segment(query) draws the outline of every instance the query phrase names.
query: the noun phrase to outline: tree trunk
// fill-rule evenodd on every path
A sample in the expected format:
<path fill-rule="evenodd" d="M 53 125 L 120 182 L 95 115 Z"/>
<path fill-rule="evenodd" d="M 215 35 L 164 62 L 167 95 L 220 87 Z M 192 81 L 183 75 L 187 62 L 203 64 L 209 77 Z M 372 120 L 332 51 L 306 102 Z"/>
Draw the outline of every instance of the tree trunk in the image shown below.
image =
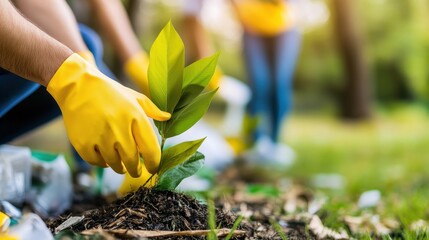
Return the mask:
<path fill-rule="evenodd" d="M 370 82 L 369 66 L 365 54 L 362 36 L 359 31 L 358 22 L 354 4 L 357 3 L 353 0 L 333 0 L 334 8 L 336 32 L 338 40 L 338 43 L 345 67 L 345 75 L 346 81 L 343 91 L 341 113 L 342 117 L 346 119 L 357 120 L 368 119 L 371 115 L 371 110 L 372 90 Z"/>

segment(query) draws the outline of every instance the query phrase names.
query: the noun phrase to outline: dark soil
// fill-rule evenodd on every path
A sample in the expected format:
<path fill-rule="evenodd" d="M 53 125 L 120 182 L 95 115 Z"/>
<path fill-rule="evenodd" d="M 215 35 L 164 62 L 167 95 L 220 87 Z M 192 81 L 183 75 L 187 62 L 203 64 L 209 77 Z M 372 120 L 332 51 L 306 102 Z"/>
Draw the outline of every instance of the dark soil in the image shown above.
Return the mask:
<path fill-rule="evenodd" d="M 100 227 L 107 230 L 116 229 L 149 230 L 179 231 L 190 230 L 205 230 L 210 229 L 207 222 L 208 216 L 208 210 L 207 205 L 201 203 L 189 196 L 177 192 L 152 190 L 141 188 L 137 192 L 128 195 L 110 204 L 78 214 L 72 212 L 59 218 L 47 220 L 47 224 L 53 233 L 55 228 L 71 216 L 81 215 L 86 216 L 84 220 L 76 225 L 72 226 L 70 229 L 76 232 Z M 256 204 L 252 203 L 217 201 L 215 213 L 216 213 L 216 228 L 232 228 L 234 222 L 237 218 L 236 212 L 240 211 L 240 207 L 245 206 L 252 214 L 247 220 L 243 220 L 238 228 L 247 232 L 245 236 L 237 237 L 234 239 L 281 239 L 277 232 L 273 227 L 269 220 L 279 221 L 273 218 L 276 207 L 269 203 L 260 202 Z M 288 237 L 288 239 L 316 239 L 306 231 L 305 224 L 292 225 L 282 226 L 282 230 Z M 205 237 L 165 237 L 155 239 L 205 239 Z"/>
<path fill-rule="evenodd" d="M 112 203 L 97 209 L 86 211 L 82 213 L 85 217 L 85 219 L 70 229 L 77 232 L 100 227 L 104 229 L 162 230 L 173 231 L 196 230 L 204 230 L 209 229 L 207 222 L 208 211 L 207 206 L 200 203 L 191 197 L 186 195 L 169 191 L 160 191 L 141 188 L 136 192 L 128 195 Z M 220 228 L 228 228 L 232 227 L 236 217 L 216 208 L 216 225 Z M 56 219 L 52 219 L 48 221 L 48 226 L 52 231 L 70 216 L 70 214 Z M 183 238 L 174 238 L 178 240 Z M 197 237 L 192 239 L 199 239 Z"/>

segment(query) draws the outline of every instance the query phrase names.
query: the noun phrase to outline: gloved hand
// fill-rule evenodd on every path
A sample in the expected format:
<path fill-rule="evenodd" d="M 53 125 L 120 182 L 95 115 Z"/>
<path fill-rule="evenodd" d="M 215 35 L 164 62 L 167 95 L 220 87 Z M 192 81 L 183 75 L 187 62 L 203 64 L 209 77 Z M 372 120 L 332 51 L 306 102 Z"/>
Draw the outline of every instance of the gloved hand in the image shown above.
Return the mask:
<path fill-rule="evenodd" d="M 146 181 L 152 176 L 152 174 L 148 172 L 144 167 L 141 176 L 137 178 L 134 178 L 127 173 L 124 176 L 124 178 L 120 187 L 118 188 L 117 193 L 119 197 L 125 196 L 126 194 L 137 191 L 142 185 L 146 184 L 145 187 L 150 188 L 155 186 L 158 177 L 159 176 L 155 174 L 150 181 L 146 183 Z"/>
<path fill-rule="evenodd" d="M 170 114 L 160 110 L 145 96 L 121 85 L 105 76 L 77 54 L 72 54 L 59 68 L 50 81 L 47 87 L 48 92 L 53 96 L 61 109 L 65 125 L 70 141 L 82 158 L 91 164 L 103 167 L 109 166 L 118 173 L 128 172 L 132 177 L 139 177 L 143 171 L 138 154 L 142 155 L 144 164 L 147 170 L 152 173 L 157 173 L 160 160 L 160 145 L 150 122 L 148 116 L 159 121 L 164 121 L 170 119 Z"/>
<path fill-rule="evenodd" d="M 94 65 L 95 67 L 96 65 L 95 59 L 92 53 L 88 50 L 85 51 L 77 52 L 78 55 L 79 53 L 79 55 L 90 63 Z"/>
<path fill-rule="evenodd" d="M 149 97 L 150 97 L 148 80 L 147 73 L 149 62 L 148 57 L 146 53 L 142 51 L 142 52 L 139 53 L 130 58 L 124 65 L 124 69 L 125 71 L 131 79 L 138 87 L 143 94 Z"/>

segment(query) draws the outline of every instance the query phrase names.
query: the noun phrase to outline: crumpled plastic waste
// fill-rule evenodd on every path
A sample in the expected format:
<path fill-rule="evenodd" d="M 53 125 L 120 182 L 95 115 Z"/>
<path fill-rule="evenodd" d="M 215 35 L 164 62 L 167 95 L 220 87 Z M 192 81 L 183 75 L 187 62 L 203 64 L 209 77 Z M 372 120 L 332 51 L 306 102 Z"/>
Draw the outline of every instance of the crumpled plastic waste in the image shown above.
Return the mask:
<path fill-rule="evenodd" d="M 24 201 L 27 193 L 30 188 L 31 178 L 31 152 L 29 148 L 25 147 L 19 147 L 8 145 L 0 145 L 0 200 L 5 200 L 10 202 L 16 205 L 21 205 Z"/>
<path fill-rule="evenodd" d="M 29 203 L 40 216 L 45 217 L 59 215 L 69 208 L 72 202 L 73 196 L 73 190 L 72 179 L 69 167 L 63 155 L 59 154 L 54 154 L 43 152 L 33 151 L 32 165 L 33 179 L 32 185 L 27 197 Z"/>
<path fill-rule="evenodd" d="M 2 225 L 0 233 L 0 239 L 32 240 L 37 239 L 49 240 L 54 239 L 52 234 L 43 221 L 37 214 L 31 213 L 24 214 L 17 224 L 11 226 L 10 219 L 8 224 L 6 219 L 5 224 Z M 2 213 L 8 219 L 7 215 L 0 212 L 0 225 L 2 218 L 1 219 Z"/>

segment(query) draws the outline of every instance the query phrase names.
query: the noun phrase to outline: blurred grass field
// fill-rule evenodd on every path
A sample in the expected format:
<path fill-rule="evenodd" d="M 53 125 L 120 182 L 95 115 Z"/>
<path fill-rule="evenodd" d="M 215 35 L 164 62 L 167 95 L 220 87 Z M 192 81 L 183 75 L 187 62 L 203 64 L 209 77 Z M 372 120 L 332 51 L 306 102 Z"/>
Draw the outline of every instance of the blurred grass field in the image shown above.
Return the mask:
<path fill-rule="evenodd" d="M 392 218 L 399 219 L 404 229 L 403 236 L 407 239 L 427 239 L 428 235 L 418 235 L 409 229 L 411 223 L 420 219 L 429 220 L 429 170 L 428 166 L 429 154 L 429 116 L 423 107 L 415 106 L 386 111 L 380 110 L 371 121 L 362 123 L 344 122 L 329 116 L 311 115 L 293 116 L 286 129 L 287 133 L 286 142 L 294 148 L 297 154 L 296 162 L 286 173 L 295 180 L 311 186 L 311 178 L 316 174 L 338 174 L 344 178 L 344 187 L 339 189 L 317 189 L 330 197 L 325 207 L 330 213 L 327 225 L 333 227 L 344 226 L 337 220 L 339 216 L 361 214 L 362 210 L 357 209 L 356 203 L 362 192 L 375 189 L 381 192 L 381 205 L 374 209 L 368 209 L 370 213 Z"/>
<path fill-rule="evenodd" d="M 301 178 L 310 176 L 316 173 L 338 173 L 343 175 L 347 181 L 346 189 L 348 194 L 355 194 L 373 188 L 381 188 L 387 191 L 394 191 L 404 185 L 415 184 L 429 178 L 427 165 L 429 158 L 429 118 L 424 109 L 417 107 L 402 109 L 387 113 L 380 112 L 370 121 L 362 123 L 345 122 L 331 117 L 317 116 L 294 116 L 287 127 L 286 142 L 294 148 L 298 156 L 296 163 L 289 172 L 292 176 Z"/>

